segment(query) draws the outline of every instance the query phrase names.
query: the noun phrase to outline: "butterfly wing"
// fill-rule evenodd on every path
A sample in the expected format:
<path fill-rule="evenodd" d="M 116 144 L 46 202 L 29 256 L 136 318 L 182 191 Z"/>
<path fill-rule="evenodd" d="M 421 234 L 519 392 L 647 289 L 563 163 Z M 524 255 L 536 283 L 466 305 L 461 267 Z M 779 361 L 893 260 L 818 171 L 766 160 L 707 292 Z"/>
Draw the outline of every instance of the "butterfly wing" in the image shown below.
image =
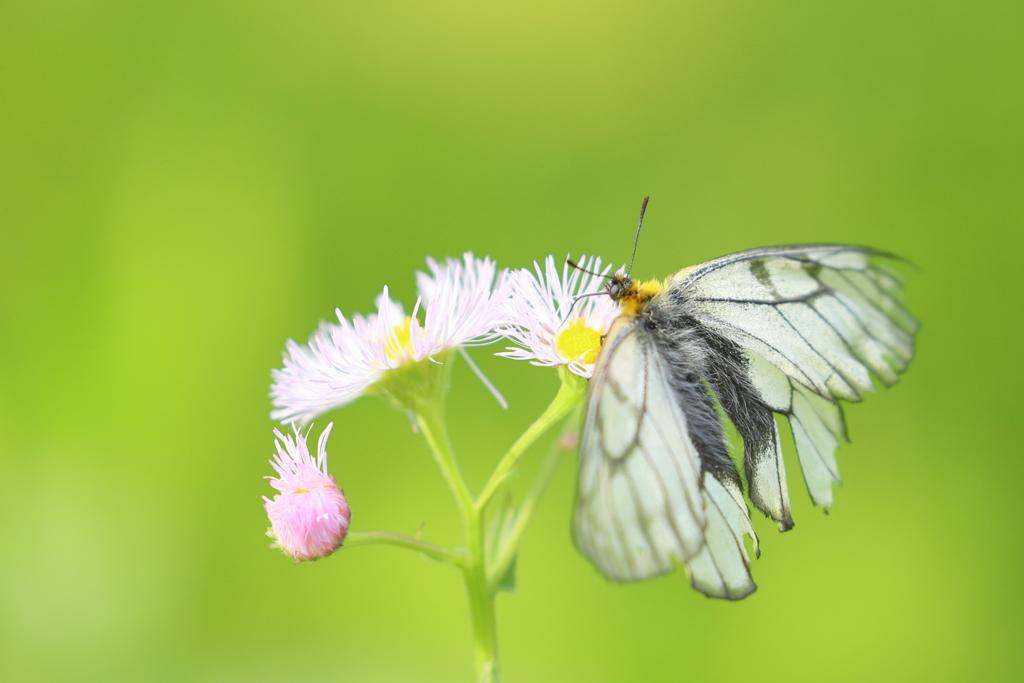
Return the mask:
<path fill-rule="evenodd" d="M 726 346 L 739 350 L 745 389 L 753 391 L 753 398 L 744 405 L 721 403 L 747 442 L 746 461 L 751 497 L 757 507 L 778 521 L 782 529 L 792 526 L 777 430 L 768 410 L 788 416 L 808 490 L 816 504 L 828 506 L 832 504 L 831 481 L 840 481 L 834 455 L 838 441 L 846 436 L 838 399 L 860 401 L 864 391 L 873 391 L 872 374 L 890 387 L 911 361 L 918 324 L 901 304 L 902 279 L 881 263 L 891 256 L 862 247 L 835 245 L 798 245 L 755 249 L 722 257 L 678 272 L 666 284 L 672 298 L 685 303 L 688 314 Z"/>
<path fill-rule="evenodd" d="M 708 595 L 736 599 L 751 593 L 755 587 L 749 573 L 749 558 L 743 544 L 742 534 L 754 535 L 742 496 L 734 482 L 720 482 L 709 472 L 702 473 L 699 455 L 689 434 L 686 416 L 668 382 L 666 365 L 650 332 L 638 320 L 622 317 L 611 328 L 591 380 L 581 451 L 574 533 L 577 546 L 607 578 L 618 581 L 641 580 L 670 571 L 677 560 L 685 564 L 695 587 Z"/>

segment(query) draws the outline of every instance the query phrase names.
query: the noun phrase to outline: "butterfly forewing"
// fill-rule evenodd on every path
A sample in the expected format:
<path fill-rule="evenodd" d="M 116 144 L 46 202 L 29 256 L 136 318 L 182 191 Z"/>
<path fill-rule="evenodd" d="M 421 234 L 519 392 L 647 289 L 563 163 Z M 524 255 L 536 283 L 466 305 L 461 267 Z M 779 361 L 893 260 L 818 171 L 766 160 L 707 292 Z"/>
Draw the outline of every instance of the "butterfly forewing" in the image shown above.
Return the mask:
<path fill-rule="evenodd" d="M 862 392 L 872 390 L 870 372 L 887 384 L 894 383 L 913 355 L 913 337 L 918 325 L 897 299 L 902 283 L 889 271 L 872 261 L 884 255 L 864 248 L 832 245 L 809 245 L 755 249 L 723 257 L 681 271 L 670 279 L 669 287 L 687 297 L 700 322 L 738 345 L 751 350 L 823 397 L 858 401 Z"/>

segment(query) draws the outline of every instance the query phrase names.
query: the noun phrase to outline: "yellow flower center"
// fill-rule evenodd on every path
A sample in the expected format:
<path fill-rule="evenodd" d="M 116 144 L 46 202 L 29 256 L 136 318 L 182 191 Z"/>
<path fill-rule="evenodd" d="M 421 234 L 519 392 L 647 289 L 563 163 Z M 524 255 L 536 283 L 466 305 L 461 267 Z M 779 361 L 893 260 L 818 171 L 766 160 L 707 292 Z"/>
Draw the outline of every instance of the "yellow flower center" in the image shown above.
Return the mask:
<path fill-rule="evenodd" d="M 413 357 L 414 350 L 412 345 L 411 336 L 411 317 L 406 317 L 404 320 L 393 328 L 393 335 L 388 338 L 385 344 L 385 352 L 390 359 L 403 362 Z"/>
<path fill-rule="evenodd" d="M 309 493 L 312 491 L 309 489 L 296 489 L 292 491 L 291 490 L 291 494 L 302 494 Z M 324 484 L 320 484 L 310 487 L 313 488 L 321 488 L 326 490 L 328 487 Z"/>
<path fill-rule="evenodd" d="M 586 325 L 585 318 L 578 318 L 562 330 L 555 339 L 555 349 L 561 357 L 569 361 L 576 361 L 586 364 L 595 363 L 597 353 L 601 345 L 601 333 Z"/>

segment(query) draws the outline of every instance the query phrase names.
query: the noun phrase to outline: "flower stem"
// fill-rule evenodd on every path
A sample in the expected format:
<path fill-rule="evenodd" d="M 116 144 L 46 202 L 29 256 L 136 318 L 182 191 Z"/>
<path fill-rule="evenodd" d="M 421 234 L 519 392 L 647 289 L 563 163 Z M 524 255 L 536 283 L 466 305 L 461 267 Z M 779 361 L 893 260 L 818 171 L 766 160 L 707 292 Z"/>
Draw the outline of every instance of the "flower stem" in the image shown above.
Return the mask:
<path fill-rule="evenodd" d="M 456 463 L 449 439 L 440 402 L 419 402 L 415 411 L 417 422 L 457 501 L 467 537 L 468 554 L 460 564 L 464 573 L 471 614 L 477 675 L 479 683 L 497 683 L 497 639 L 493 592 L 489 590 L 485 546 L 484 512 L 477 509 Z"/>
<path fill-rule="evenodd" d="M 464 568 L 466 562 L 466 556 L 464 551 L 454 550 L 423 541 L 419 539 L 395 533 L 383 531 L 365 531 L 363 532 L 350 532 L 345 541 L 345 548 L 357 547 L 362 545 L 379 544 L 388 544 L 417 551 L 439 561 L 448 562 Z"/>
<path fill-rule="evenodd" d="M 498 682 L 497 659 L 497 636 L 494 599 L 496 594 L 489 587 L 485 552 L 484 521 L 483 514 L 474 509 L 470 517 L 469 536 L 469 560 L 464 566 L 465 577 L 470 606 L 475 650 L 476 671 L 479 683 L 494 683 Z"/>
<path fill-rule="evenodd" d="M 445 422 L 443 406 L 440 401 L 432 402 L 420 401 L 414 410 L 418 426 L 425 438 L 432 453 L 457 501 L 464 524 L 468 530 L 469 520 L 473 511 L 473 500 L 460 470 L 456 462 Z"/>
<path fill-rule="evenodd" d="M 561 386 L 555 398 L 545 411 L 513 445 L 500 462 L 478 498 L 474 500 L 456 463 L 447 431 L 442 400 L 439 395 L 433 400 L 416 400 L 413 410 L 417 423 L 457 501 L 467 537 L 468 554 L 454 562 L 463 568 L 471 616 L 478 683 L 495 683 L 499 680 L 498 671 L 495 601 L 499 574 L 489 566 L 486 550 L 485 509 L 493 495 L 514 469 L 524 451 L 539 437 L 577 405 L 585 394 L 586 381 L 560 368 Z M 511 561 L 526 524 L 557 464 L 557 458 L 549 456 L 542 468 L 528 498 L 523 514 L 517 521 L 511 536 L 499 552 L 498 565 L 506 569 Z M 383 532 L 363 532 L 382 534 L 374 540 L 413 547 L 409 542 L 421 543 L 416 539 L 385 537 Z M 424 551 L 421 544 L 413 548 Z M 373 542 L 368 537 L 362 542 Z"/>
<path fill-rule="evenodd" d="M 545 411 L 517 440 L 499 463 L 475 503 L 476 510 L 482 512 L 486 507 L 496 491 L 512 472 L 523 452 L 538 438 L 580 402 L 586 391 L 586 381 L 568 371 L 564 367 L 560 367 L 559 372 L 562 382 L 557 395 Z"/>
<path fill-rule="evenodd" d="M 552 443 L 516 515 L 514 526 L 502 544 L 496 556 L 490 564 L 488 575 L 488 585 L 492 591 L 497 591 L 497 587 L 515 557 L 524 533 L 538 504 L 560 463 L 567 453 L 575 452 L 575 444 L 567 447 L 561 438 L 568 435 L 574 435 L 578 432 L 580 411 L 577 409 L 567 420 L 562 431 L 562 435 Z"/>

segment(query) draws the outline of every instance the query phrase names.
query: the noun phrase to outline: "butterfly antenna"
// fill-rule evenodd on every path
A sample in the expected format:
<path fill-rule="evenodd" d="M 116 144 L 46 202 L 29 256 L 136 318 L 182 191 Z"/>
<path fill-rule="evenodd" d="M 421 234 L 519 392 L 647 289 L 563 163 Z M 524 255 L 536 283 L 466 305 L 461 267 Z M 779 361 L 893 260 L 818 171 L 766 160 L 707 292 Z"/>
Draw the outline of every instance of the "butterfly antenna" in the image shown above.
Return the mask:
<path fill-rule="evenodd" d="M 587 274 L 599 277 L 605 278 L 609 278 L 610 276 L 599 273 L 589 270 L 585 269 L 571 259 L 571 258 L 567 258 L 566 263 L 573 268 Z"/>
<path fill-rule="evenodd" d="M 571 304 L 570 308 L 557 329 L 560 329 L 571 316 L 573 310 L 580 299 L 595 296 L 600 296 L 607 295 L 606 290 L 600 290 L 602 291 L 579 294 L 571 298 Z"/>
<path fill-rule="evenodd" d="M 592 296 L 596 296 L 607 295 L 606 291 L 602 290 L 597 292 L 592 292 L 580 294 L 572 297 L 570 309 L 559 325 L 559 329 L 569 319 L 577 303 L 580 299 Z M 583 268 L 569 257 L 567 257 L 566 262 L 569 266 L 581 272 L 597 277 L 609 279 L 611 276 Z"/>
<path fill-rule="evenodd" d="M 650 197 L 649 195 L 644 197 L 640 211 L 639 220 L 634 242 L 634 245 L 629 266 L 626 272 L 627 275 L 631 273 L 633 262 L 634 261 L 643 220 L 646 208 Z"/>

